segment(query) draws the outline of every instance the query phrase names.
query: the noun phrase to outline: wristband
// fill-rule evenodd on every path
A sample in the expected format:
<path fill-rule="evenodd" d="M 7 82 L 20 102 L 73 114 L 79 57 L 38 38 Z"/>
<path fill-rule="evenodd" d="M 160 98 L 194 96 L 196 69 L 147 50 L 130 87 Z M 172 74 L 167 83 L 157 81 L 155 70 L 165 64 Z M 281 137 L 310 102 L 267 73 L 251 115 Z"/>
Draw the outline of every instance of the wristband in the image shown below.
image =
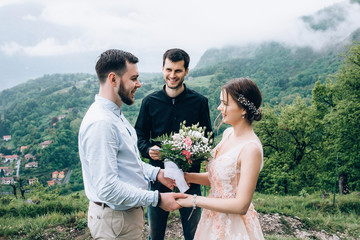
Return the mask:
<path fill-rule="evenodd" d="M 158 202 L 156 206 L 159 207 L 161 202 L 161 195 L 159 190 L 158 193 Z"/>

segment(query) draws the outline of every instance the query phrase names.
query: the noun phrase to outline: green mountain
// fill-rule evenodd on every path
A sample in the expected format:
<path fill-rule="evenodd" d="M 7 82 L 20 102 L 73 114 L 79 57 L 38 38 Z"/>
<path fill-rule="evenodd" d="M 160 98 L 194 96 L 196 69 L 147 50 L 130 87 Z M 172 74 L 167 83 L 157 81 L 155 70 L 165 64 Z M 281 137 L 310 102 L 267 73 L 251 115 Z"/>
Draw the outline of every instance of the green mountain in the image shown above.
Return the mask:
<path fill-rule="evenodd" d="M 98 93 L 98 81 L 96 75 L 78 73 L 80 74 L 60 74 L 46 75 L 0 92 L 0 153 L 4 155 L 19 155 L 21 159 L 20 177 L 25 179 L 36 178 L 45 186 L 52 177 L 52 171 L 72 171 L 70 182 L 64 192 L 82 189 L 82 180 L 77 145 L 78 130 L 83 116 L 90 105 L 94 100 L 94 96 Z M 160 85 L 159 74 L 143 74 L 142 79 L 144 85 L 137 92 L 138 101 L 130 108 L 125 106 L 124 109 L 130 121 L 134 122 L 140 107 L 140 99 L 153 90 L 152 82 Z M 36 157 L 38 168 L 25 168 L 26 163 L 24 156 L 29 153 Z M 7 167 L 16 171 L 15 161 L 11 164 L 0 162 L 0 167 Z M 9 187 L 0 184 L 0 191 L 10 191 Z M 3 140 L 3 135 L 11 135 L 12 139 L 8 141 Z M 51 141 L 50 145 L 44 148 L 41 144 L 46 141 Z M 19 151 L 23 145 L 27 147 L 23 152 Z"/>
<path fill-rule="evenodd" d="M 257 82 L 264 95 L 264 101 L 276 105 L 280 103 L 290 104 L 297 96 L 299 96 L 311 99 L 311 92 L 317 80 L 325 80 L 327 75 L 335 73 L 337 71 L 342 60 L 341 54 L 346 50 L 346 46 L 351 44 L 355 41 L 360 41 L 360 28 L 348 36 L 342 36 L 342 38 L 335 38 L 330 45 L 325 45 L 321 49 L 315 50 L 310 47 L 300 47 L 278 42 L 265 42 L 258 44 L 250 44 L 243 46 L 230 46 L 219 49 L 210 49 L 205 52 L 190 75 L 194 77 L 205 76 L 213 76 L 217 73 L 221 73 L 220 85 L 232 78 L 241 77 L 249 77 Z M 348 5 L 343 2 L 323 9 L 310 16 L 303 16 L 301 20 L 311 33 L 317 32 L 320 34 L 326 32 L 337 31 L 345 24 Z M 350 4 L 360 4 L 357 0 Z"/>
<path fill-rule="evenodd" d="M 82 188 L 82 182 L 77 147 L 77 135 L 82 118 L 98 90 L 98 81 L 95 75 L 80 73 L 76 74 L 54 74 L 41 77 L 0 92 L 0 153 L 4 155 L 19 154 L 23 159 L 25 154 L 30 153 L 35 156 L 38 163 L 38 168 L 34 169 L 25 168 L 25 160 L 21 164 L 20 176 L 26 179 L 37 177 L 44 186 L 50 180 L 52 171 L 73 170 L 69 184 L 65 186 L 63 192 L 74 191 Z M 238 77 L 249 77 L 257 82 L 263 95 L 264 102 L 274 107 L 296 103 L 296 97 L 300 95 L 307 105 L 311 105 L 312 93 L 316 81 L 324 82 L 329 75 L 337 72 L 343 59 L 342 52 L 346 50 L 346 46 L 360 40 L 360 28 L 343 40 L 316 51 L 309 47 L 295 47 L 276 42 L 267 42 L 239 47 L 233 46 L 220 49 L 210 49 L 204 53 L 196 67 L 190 71 L 186 84 L 191 88 L 208 97 L 212 122 L 218 114 L 219 95 L 221 86 L 230 79 Z M 160 72 L 151 74 L 141 74 L 142 87 L 137 91 L 135 104 L 123 107 L 125 115 L 133 125 L 136 120 L 143 96 L 162 88 L 163 82 Z M 337 26 L 342 21 L 342 17 L 334 17 L 338 12 L 328 10 L 321 14 L 325 16 L 332 16 L 333 22 L 329 23 L 326 18 L 304 17 L 303 20 L 316 31 L 324 31 Z M 5 166 L 11 169 L 15 169 L 15 164 L 6 164 L 0 163 L 0 167 Z M 53 141 L 49 146 L 44 149 L 41 144 L 45 141 Z M 3 135 L 12 135 L 11 141 L 2 140 Z M 21 146 L 28 146 L 22 153 L 20 150 Z M 264 184 L 263 189 L 268 189 Z"/>
<path fill-rule="evenodd" d="M 281 103 L 291 103 L 295 95 L 299 95 L 303 97 L 310 97 L 312 88 L 317 80 L 325 80 L 326 76 L 337 71 L 342 60 L 342 53 L 351 42 L 360 40 L 360 28 L 344 40 L 317 52 L 310 47 L 289 47 L 283 44 L 275 42 L 269 42 L 258 45 L 249 45 L 245 47 L 229 47 L 221 49 L 211 49 L 205 52 L 194 70 L 190 72 L 191 76 L 196 77 L 215 74 L 221 72 L 226 74 L 225 81 L 231 78 L 242 77 L 249 77 L 257 82 L 264 95 L 264 101 L 275 105 Z"/>

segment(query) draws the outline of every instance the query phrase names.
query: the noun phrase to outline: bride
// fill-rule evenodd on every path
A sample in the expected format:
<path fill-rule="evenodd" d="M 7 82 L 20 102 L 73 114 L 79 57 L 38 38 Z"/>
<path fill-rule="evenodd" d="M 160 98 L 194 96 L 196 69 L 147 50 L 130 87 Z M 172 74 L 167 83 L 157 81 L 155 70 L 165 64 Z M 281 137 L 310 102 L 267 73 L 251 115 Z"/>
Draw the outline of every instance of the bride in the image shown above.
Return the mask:
<path fill-rule="evenodd" d="M 261 112 L 259 108 L 262 100 L 261 92 L 253 81 L 247 78 L 238 78 L 230 81 L 223 86 L 220 97 L 221 103 L 218 108 L 222 116 L 222 122 L 233 125 L 224 131 L 221 142 L 216 146 L 212 153 L 213 157 L 209 162 L 207 166 L 208 173 L 186 173 L 185 177 L 188 183 L 193 183 L 211 186 L 209 196 L 205 197 L 193 195 L 188 195 L 187 198 L 176 200 L 182 207 L 201 207 L 203 210 L 199 224 L 194 239 L 232 239 L 264 239 L 260 225 L 256 215 L 257 214 L 251 202 L 255 189 L 260 171 L 263 165 L 263 155 L 262 146 L 260 141 L 254 132 L 251 124 L 254 120 L 259 121 L 261 118 Z"/>

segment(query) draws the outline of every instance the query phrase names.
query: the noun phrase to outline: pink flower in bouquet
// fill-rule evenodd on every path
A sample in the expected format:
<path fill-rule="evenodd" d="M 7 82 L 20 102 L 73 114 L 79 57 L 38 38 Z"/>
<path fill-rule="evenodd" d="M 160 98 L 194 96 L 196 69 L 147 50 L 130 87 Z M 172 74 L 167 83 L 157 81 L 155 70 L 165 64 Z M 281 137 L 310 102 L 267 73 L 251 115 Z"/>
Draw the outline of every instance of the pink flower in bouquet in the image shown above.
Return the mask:
<path fill-rule="evenodd" d="M 176 164 L 178 168 L 185 172 L 189 170 L 194 163 L 199 163 L 203 161 L 208 161 L 211 156 L 211 148 L 212 140 L 208 139 L 211 137 L 212 133 L 208 133 L 208 136 L 206 138 L 205 128 L 201 127 L 197 124 L 190 126 L 185 126 L 185 121 L 180 124 L 180 128 L 178 133 L 172 133 L 169 135 L 165 134 L 153 140 L 161 142 L 162 146 L 161 148 L 160 155 L 161 160 L 167 161 L 171 161 Z"/>
<path fill-rule="evenodd" d="M 191 147 L 192 142 L 190 137 L 187 136 L 184 141 L 184 142 L 187 146 Z"/>
<path fill-rule="evenodd" d="M 189 160 L 191 156 L 191 152 L 186 150 L 182 150 L 182 155 L 184 155 L 187 160 Z"/>

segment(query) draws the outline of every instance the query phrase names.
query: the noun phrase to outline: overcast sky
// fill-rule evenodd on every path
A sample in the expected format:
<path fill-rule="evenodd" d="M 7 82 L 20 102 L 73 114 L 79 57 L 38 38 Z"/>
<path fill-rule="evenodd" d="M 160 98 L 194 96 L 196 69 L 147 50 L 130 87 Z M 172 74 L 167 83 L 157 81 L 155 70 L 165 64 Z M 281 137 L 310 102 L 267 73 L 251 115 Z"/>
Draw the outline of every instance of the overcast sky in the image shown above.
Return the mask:
<path fill-rule="evenodd" d="M 310 15 L 323 8 L 341 2 L 349 2 L 338 0 L 204 0 L 185 0 L 181 1 L 161 0 L 105 0 L 99 1 L 77 0 L 0 0 L 0 91 L 13 86 L 30 78 L 41 77 L 44 73 L 85 72 L 94 73 L 94 65 L 100 53 L 110 48 L 122 49 L 133 53 L 140 58 L 139 67 L 140 72 L 160 72 L 162 53 L 169 48 L 178 47 L 187 51 L 191 57 L 190 69 L 194 67 L 204 52 L 210 48 L 219 48 L 230 45 L 240 45 L 268 40 L 275 40 L 300 45 L 313 45 L 316 49 L 329 42 L 329 36 L 325 34 L 319 35 L 315 33 L 309 34 L 310 30 L 300 20 L 299 16 Z M 341 32 L 335 37 L 345 37 L 352 30 L 360 26 L 360 8 L 351 6 L 347 10 L 351 18 L 341 29 L 335 30 Z"/>

